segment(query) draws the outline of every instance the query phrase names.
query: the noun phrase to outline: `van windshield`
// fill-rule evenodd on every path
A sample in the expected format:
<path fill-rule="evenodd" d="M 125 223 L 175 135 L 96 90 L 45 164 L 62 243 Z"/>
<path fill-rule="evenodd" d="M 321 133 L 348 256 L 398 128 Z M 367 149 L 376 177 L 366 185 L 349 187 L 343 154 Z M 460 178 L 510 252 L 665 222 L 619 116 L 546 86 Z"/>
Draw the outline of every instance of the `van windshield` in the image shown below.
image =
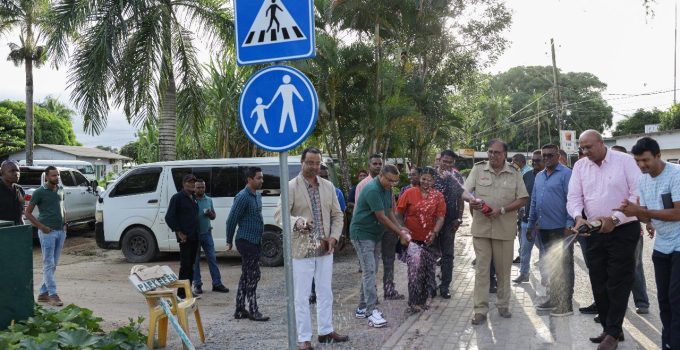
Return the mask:
<path fill-rule="evenodd" d="M 75 167 L 75 168 L 83 174 L 90 174 L 94 175 L 95 174 L 94 167 L 90 165 L 84 165 L 86 166 L 79 165 Z"/>

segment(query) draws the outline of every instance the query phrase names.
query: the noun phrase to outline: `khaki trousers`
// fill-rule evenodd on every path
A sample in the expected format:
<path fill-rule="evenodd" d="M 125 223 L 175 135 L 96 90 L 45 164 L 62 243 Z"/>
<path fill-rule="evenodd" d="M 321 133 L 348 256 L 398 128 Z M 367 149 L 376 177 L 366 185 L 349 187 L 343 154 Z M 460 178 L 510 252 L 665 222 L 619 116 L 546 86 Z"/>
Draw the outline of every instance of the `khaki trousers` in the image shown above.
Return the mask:
<path fill-rule="evenodd" d="M 497 276 L 498 287 L 497 294 L 497 302 L 496 306 L 499 308 L 508 308 L 511 293 L 510 280 L 514 246 L 514 240 L 502 240 L 486 238 L 473 237 L 473 245 L 476 256 L 474 293 L 473 297 L 474 307 L 474 312 L 486 315 L 489 310 L 489 287 L 490 281 L 489 277 L 491 260 L 493 259 Z"/>

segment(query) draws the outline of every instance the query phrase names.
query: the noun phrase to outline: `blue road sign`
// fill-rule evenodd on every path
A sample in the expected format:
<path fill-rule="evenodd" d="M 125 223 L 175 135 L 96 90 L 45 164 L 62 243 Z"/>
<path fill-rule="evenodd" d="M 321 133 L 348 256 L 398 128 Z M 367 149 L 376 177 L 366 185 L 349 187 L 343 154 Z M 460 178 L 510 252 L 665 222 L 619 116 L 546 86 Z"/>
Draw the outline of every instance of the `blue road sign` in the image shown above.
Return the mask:
<path fill-rule="evenodd" d="M 246 83 L 241 94 L 239 102 L 239 114 L 241 126 L 248 138 L 259 147 L 266 150 L 276 152 L 283 152 L 294 148 L 303 142 L 312 132 L 316 124 L 318 111 L 318 96 L 310 80 L 301 72 L 294 68 L 286 66 L 270 66 L 256 72 Z"/>
<path fill-rule="evenodd" d="M 253 64 L 315 57 L 314 9 L 313 0 L 234 0 L 237 61 L 239 65 Z"/>

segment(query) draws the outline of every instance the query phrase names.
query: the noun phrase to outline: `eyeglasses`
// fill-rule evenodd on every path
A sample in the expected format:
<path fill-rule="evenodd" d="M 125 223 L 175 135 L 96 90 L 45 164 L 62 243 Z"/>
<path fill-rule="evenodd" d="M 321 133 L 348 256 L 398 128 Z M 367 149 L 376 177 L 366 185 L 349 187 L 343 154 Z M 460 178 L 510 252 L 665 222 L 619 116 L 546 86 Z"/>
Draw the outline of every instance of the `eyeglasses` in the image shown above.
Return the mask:
<path fill-rule="evenodd" d="M 539 158 L 535 158 L 537 159 L 532 159 L 532 162 L 537 163 L 539 163 L 543 161 L 543 159 Z"/>
<path fill-rule="evenodd" d="M 583 153 L 589 152 L 592 148 L 592 146 L 583 146 L 578 148 L 578 152 Z"/>
<path fill-rule="evenodd" d="M 489 156 L 497 156 L 502 154 L 504 152 L 500 151 L 496 151 L 491 150 L 487 151 L 487 153 Z"/>

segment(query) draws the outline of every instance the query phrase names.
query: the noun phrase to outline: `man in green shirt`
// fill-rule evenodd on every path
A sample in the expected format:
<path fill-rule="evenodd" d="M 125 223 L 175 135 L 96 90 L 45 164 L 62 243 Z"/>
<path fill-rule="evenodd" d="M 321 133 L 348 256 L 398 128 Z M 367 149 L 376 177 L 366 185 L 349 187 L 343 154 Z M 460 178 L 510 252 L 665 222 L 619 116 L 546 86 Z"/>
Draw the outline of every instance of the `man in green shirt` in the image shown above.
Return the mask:
<path fill-rule="evenodd" d="M 355 207 L 352 221 L 350 227 L 350 237 L 357 252 L 362 272 L 362 281 L 360 293 L 360 302 L 355 314 L 357 318 L 368 318 L 369 326 L 379 328 L 385 326 L 387 322 L 380 311 L 376 308 L 377 300 L 376 275 L 380 250 L 380 242 L 386 229 L 391 231 L 400 238 L 403 245 L 410 241 L 410 231 L 399 224 L 392 210 L 392 188 L 399 180 L 399 172 L 396 166 L 388 164 L 383 166 L 378 176 L 367 184 L 360 193 Z"/>
<path fill-rule="evenodd" d="M 66 226 L 64 222 L 63 188 L 59 187 L 59 172 L 54 166 L 48 166 L 45 170 L 45 177 L 46 183 L 39 188 L 35 190 L 25 211 L 25 216 L 38 230 L 42 253 L 43 279 L 38 297 L 38 302 L 47 302 L 54 306 L 62 306 L 63 304 L 58 295 L 54 275 L 66 236 Z M 39 212 L 38 219 L 32 213 L 37 205 Z"/>

